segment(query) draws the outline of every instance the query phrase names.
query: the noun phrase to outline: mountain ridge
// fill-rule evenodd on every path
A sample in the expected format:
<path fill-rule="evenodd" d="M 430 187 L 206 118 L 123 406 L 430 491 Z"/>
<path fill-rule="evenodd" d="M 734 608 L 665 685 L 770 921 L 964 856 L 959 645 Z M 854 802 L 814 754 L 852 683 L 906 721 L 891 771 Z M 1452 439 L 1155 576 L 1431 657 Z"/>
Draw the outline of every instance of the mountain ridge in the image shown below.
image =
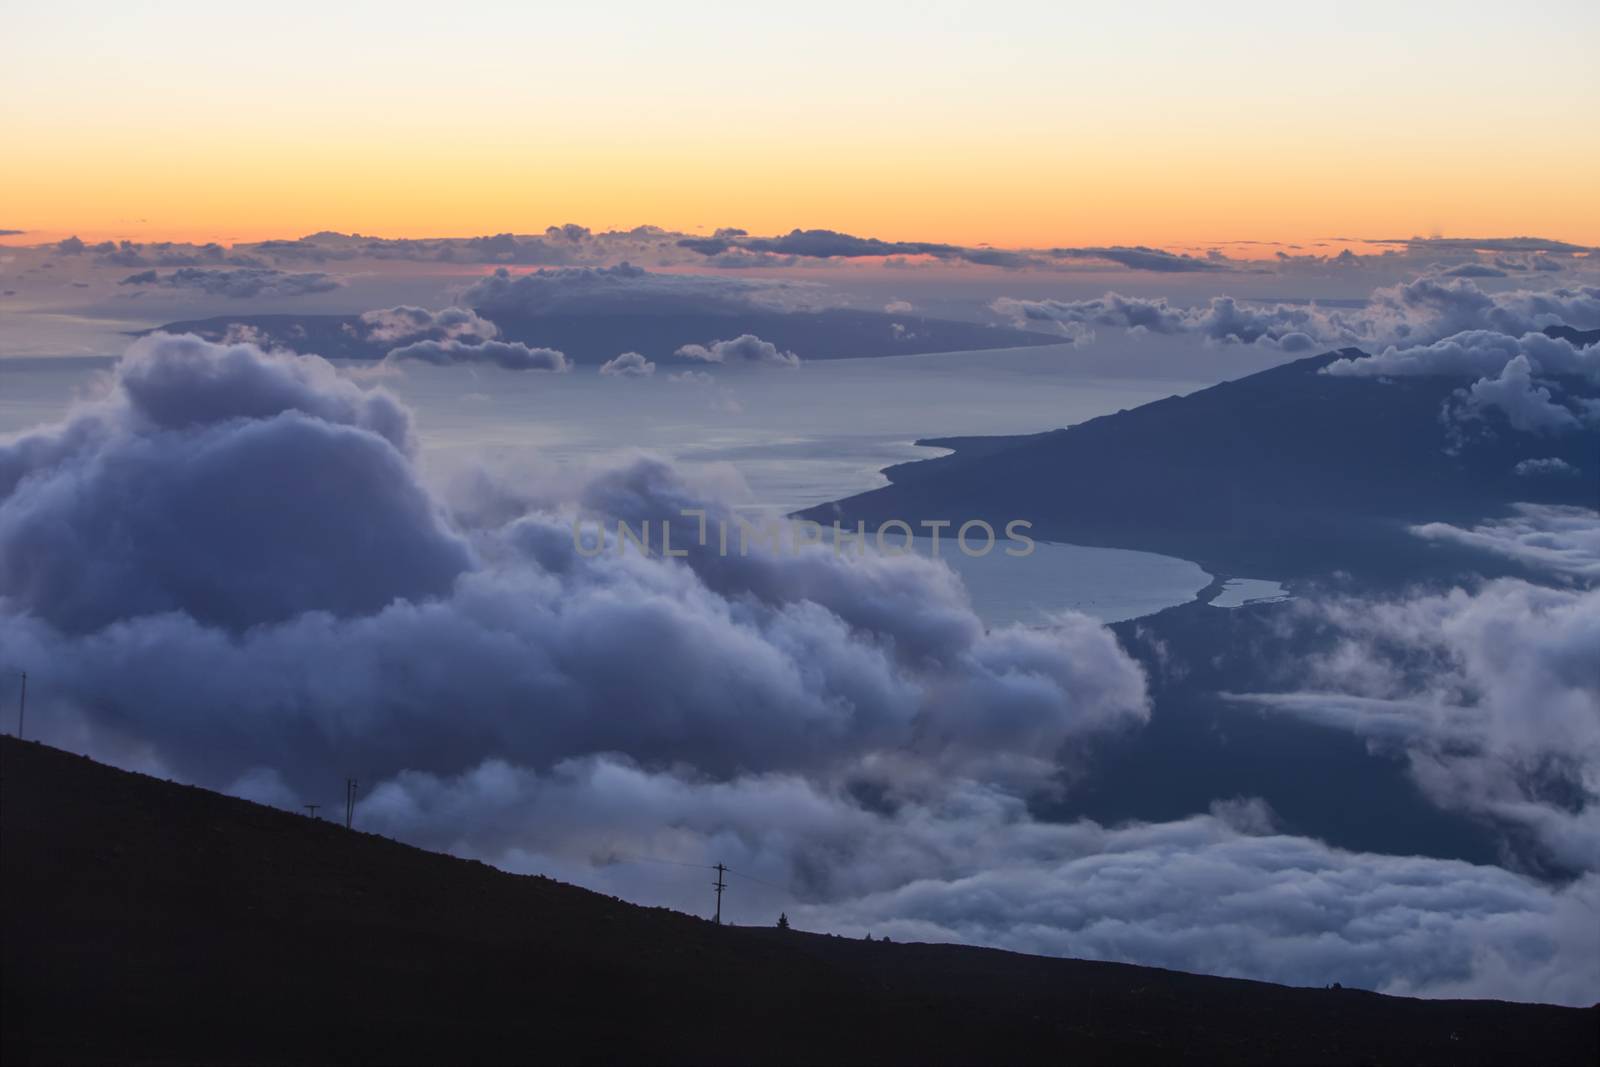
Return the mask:
<path fill-rule="evenodd" d="M 890 944 L 763 928 L 721 926 L 664 909 L 640 907 L 538 876 L 521 876 L 208 791 L 118 770 L 40 744 L 0 738 L 0 826 L 4 832 L 4 1050 L 6 1062 L 319 1060 L 349 1062 L 639 1062 L 1055 1062 L 1076 1056 L 1100 1062 L 1498 1062 L 1512 1056 L 1552 1062 L 1593 1062 L 1600 1010 L 1482 1001 L 1414 1000 L 1352 990 L 1294 988 L 1126 965 L 1040 957 L 963 946 Z"/>
<path fill-rule="evenodd" d="M 1450 574 L 1465 568 L 1513 571 L 1513 566 L 1410 535 L 1409 524 L 1435 521 L 1474 522 L 1504 514 L 1512 502 L 1597 506 L 1594 457 L 1600 454 L 1600 431 L 1588 429 L 1559 435 L 1510 434 L 1501 419 L 1483 419 L 1480 433 L 1454 442 L 1442 413 L 1466 382 L 1456 377 L 1357 378 L 1320 373 L 1331 362 L 1364 354 L 1346 349 L 1306 358 L 1064 428 L 1016 437 L 925 437 L 917 443 L 952 449 L 950 454 L 885 469 L 890 485 L 796 513 L 821 523 L 865 521 L 870 529 L 895 517 L 909 523 L 982 519 L 999 529 L 1013 519 L 1029 520 L 1034 538 L 1085 545 L 1144 550 L 1186 558 L 1219 575 L 1301 579 L 1342 573 L 1379 581 Z M 1585 472 L 1579 478 L 1520 478 L 1517 462 L 1555 457 Z M 1594 387 L 1576 376 L 1553 376 L 1563 389 L 1583 396 Z"/>

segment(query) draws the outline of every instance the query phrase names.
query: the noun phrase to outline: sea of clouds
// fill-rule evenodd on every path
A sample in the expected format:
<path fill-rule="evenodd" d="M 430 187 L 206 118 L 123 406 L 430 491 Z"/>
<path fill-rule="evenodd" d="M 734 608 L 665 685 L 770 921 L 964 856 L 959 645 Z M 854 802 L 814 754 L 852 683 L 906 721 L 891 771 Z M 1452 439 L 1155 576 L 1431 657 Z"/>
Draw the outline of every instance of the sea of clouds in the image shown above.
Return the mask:
<path fill-rule="evenodd" d="M 741 498 L 737 479 L 697 480 L 648 455 L 580 471 L 461 472 L 444 484 L 422 477 L 410 412 L 397 398 L 316 358 L 159 334 L 138 340 L 66 419 L 0 443 L 0 669 L 29 671 L 33 714 L 53 743 L 285 807 L 324 800 L 346 774 L 362 778 L 361 826 L 519 871 L 542 871 L 646 902 L 699 906 L 700 881 L 663 881 L 661 863 L 733 865 L 806 929 L 965 941 L 1297 983 L 1589 1003 L 1600 995 L 1600 875 L 1593 798 L 1600 793 L 1600 667 L 1600 601 L 1570 564 L 1596 525 L 1588 513 L 1520 516 L 1565 544 L 1549 586 L 1519 580 L 1375 603 L 1308 604 L 1348 636 L 1301 692 L 1240 697 L 1346 728 L 1407 753 L 1420 786 L 1440 804 L 1525 826 L 1563 873 L 1344 851 L 1282 831 L 1262 801 L 1228 797 L 1190 818 L 1151 826 L 1042 821 L 1029 802 L 1055 793 L 1088 738 L 1139 728 L 1151 712 L 1143 672 L 1103 625 L 1070 612 L 1039 628 L 983 626 L 954 574 L 937 561 L 801 547 L 735 557 L 697 549 L 676 559 L 575 550 L 575 517 L 682 523 L 686 510 L 728 519 Z M 463 313 L 440 323 L 396 308 L 371 323 L 398 343 L 483 346 L 495 336 Z M 1426 530 L 1526 549 L 1527 529 Z"/>

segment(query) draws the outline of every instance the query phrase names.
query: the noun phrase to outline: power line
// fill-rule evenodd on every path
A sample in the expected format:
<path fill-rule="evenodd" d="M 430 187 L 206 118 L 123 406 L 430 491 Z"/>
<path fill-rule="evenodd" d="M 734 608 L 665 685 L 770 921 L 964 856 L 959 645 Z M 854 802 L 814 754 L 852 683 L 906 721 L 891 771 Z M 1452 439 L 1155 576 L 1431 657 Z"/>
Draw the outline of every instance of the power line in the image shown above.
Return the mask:
<path fill-rule="evenodd" d="M 792 896 L 793 892 L 790 888 L 755 876 L 750 874 L 729 868 L 728 873 L 762 884 L 789 894 Z"/>
<path fill-rule="evenodd" d="M 612 849 L 607 857 L 613 861 L 655 863 L 699 870 L 709 870 L 717 872 L 717 881 L 712 885 L 716 895 L 716 907 L 714 921 L 720 924 L 722 894 L 728 888 L 725 876 L 732 875 L 758 883 L 794 897 L 793 891 L 788 887 L 732 868 L 722 863 L 714 864 L 694 863 L 632 853 Z"/>

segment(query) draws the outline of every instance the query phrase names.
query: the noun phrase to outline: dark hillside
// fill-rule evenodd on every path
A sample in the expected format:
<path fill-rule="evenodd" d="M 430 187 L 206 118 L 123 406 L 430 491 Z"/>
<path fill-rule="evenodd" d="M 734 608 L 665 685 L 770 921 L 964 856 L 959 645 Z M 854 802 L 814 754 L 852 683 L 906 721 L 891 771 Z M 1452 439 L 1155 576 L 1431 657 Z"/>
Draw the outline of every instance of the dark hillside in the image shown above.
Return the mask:
<path fill-rule="evenodd" d="M 542 878 L 517 876 L 217 794 L 115 770 L 57 750 L 6 738 L 0 741 L 0 821 L 5 1062 L 505 1062 L 974 1062 L 1239 1062 L 1594 1063 L 1600 1052 L 1596 1011 L 1469 1001 L 1418 1001 L 1347 990 L 1298 989 L 1118 965 L 1043 958 L 953 946 L 882 944 L 767 929 L 720 927 L 690 916 L 628 904 Z"/>

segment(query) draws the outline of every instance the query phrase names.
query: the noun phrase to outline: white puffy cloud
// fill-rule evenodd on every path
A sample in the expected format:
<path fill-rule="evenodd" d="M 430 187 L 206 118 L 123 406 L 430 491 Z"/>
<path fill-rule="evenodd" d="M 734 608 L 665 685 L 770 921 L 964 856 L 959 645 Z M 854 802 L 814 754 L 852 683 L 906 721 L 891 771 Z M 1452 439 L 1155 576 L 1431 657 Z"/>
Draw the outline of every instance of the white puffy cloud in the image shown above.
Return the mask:
<path fill-rule="evenodd" d="M 1467 414 L 1478 414 L 1491 409 L 1502 412 L 1513 429 L 1530 433 L 1556 433 L 1579 429 L 1587 423 L 1600 423 L 1600 406 L 1579 399 L 1575 409 L 1556 401 L 1551 387 L 1535 381 L 1533 367 L 1526 356 L 1518 355 L 1505 364 L 1497 377 L 1481 379 L 1468 388 L 1462 408 Z"/>
<path fill-rule="evenodd" d="M 1600 658 L 1600 588 L 1554 588 L 1506 578 L 1472 591 L 1461 589 L 1385 601 L 1337 600 L 1304 607 L 1339 635 L 1331 651 L 1306 659 L 1307 687 L 1301 692 L 1240 696 L 1249 701 L 1351 731 L 1404 753 L 1418 787 L 1440 806 L 1491 818 L 1531 836 L 1544 861 L 1568 870 L 1600 873 Z M 1579 577 L 1593 574 L 1595 514 L 1579 515 L 1575 509 L 1525 510 L 1518 521 L 1469 532 L 1435 526 L 1421 529 L 1425 536 L 1449 537 Z M 1566 527 L 1567 548 L 1558 548 L 1527 528 L 1539 523 Z"/>
<path fill-rule="evenodd" d="M 420 361 L 444 366 L 467 363 L 487 363 L 509 370 L 565 372 L 571 369 L 571 363 L 562 351 L 540 347 L 531 347 L 521 342 L 509 342 L 493 340 L 470 342 L 452 340 L 420 340 L 391 350 L 384 359 L 388 362 Z"/>
<path fill-rule="evenodd" d="M 625 352 L 602 364 L 599 369 L 600 375 L 615 377 L 646 377 L 654 375 L 657 365 L 637 352 Z"/>
<path fill-rule="evenodd" d="M 743 334 L 733 339 L 713 341 L 706 345 L 694 344 L 684 345 L 676 350 L 675 355 L 708 363 L 730 364 L 767 365 L 789 367 L 799 366 L 800 358 L 792 352 L 781 351 L 773 344 L 751 334 Z"/>
<path fill-rule="evenodd" d="M 1364 307 L 1351 308 L 1304 304 L 1246 302 L 1222 295 L 1197 306 L 1176 306 L 1164 298 L 1135 297 L 1114 293 L 1082 301 L 998 299 L 990 307 L 1020 325 L 1050 323 L 1071 339 L 1086 338 L 1096 326 L 1166 334 L 1195 334 L 1211 342 L 1256 344 L 1292 352 L 1306 352 L 1317 346 L 1423 346 L 1453 335 L 1479 330 L 1519 337 L 1558 323 L 1586 330 L 1600 326 L 1600 287 L 1583 287 L 1486 293 L 1467 279 L 1445 280 L 1431 276 L 1375 290 Z"/>
<path fill-rule="evenodd" d="M 1600 382 L 1600 346 L 1577 347 L 1564 339 L 1553 338 L 1537 332 L 1514 335 L 1488 330 L 1473 330 L 1457 333 L 1424 345 L 1390 346 L 1376 355 L 1339 359 L 1328 364 L 1323 373 L 1346 377 L 1496 376 L 1512 361 L 1521 357 L 1531 369 L 1547 374 L 1585 375 Z"/>
<path fill-rule="evenodd" d="M 1517 504 L 1509 518 L 1488 521 L 1468 529 L 1445 523 L 1430 523 L 1412 528 L 1414 533 L 1427 539 L 1455 542 L 1515 560 L 1545 575 L 1600 580 L 1600 512 L 1587 508 L 1551 505 Z M 1559 459 L 1539 459 L 1519 463 L 1517 474 L 1531 478 L 1549 473 L 1561 477 L 1571 477 L 1574 469 Z"/>
<path fill-rule="evenodd" d="M 342 615 L 376 610 L 394 598 L 444 592 L 471 559 L 464 540 L 448 528 L 409 470 L 410 414 L 386 392 L 361 390 L 321 361 L 260 352 L 252 346 L 215 346 L 191 336 L 155 335 L 135 342 L 118 366 L 110 398 L 79 408 L 65 424 L 31 433 L 0 447 L 0 592 L 7 608 L 72 634 L 95 630 L 122 620 L 180 610 L 207 624 L 236 629 L 319 610 Z"/>
<path fill-rule="evenodd" d="M 1057 749 L 1084 733 L 1141 721 L 1147 713 L 1143 674 L 1103 626 L 1074 615 L 1048 631 L 985 630 L 949 569 L 918 557 L 849 556 L 823 546 L 752 546 L 739 557 L 738 527 L 727 503 L 696 490 L 660 461 L 644 460 L 583 480 L 527 485 L 522 507 L 504 493 L 489 508 L 448 508 L 422 484 L 409 454 L 406 410 L 381 390 L 363 391 L 321 360 L 157 335 L 136 344 L 116 372 L 110 397 L 0 449 L 0 658 L 21 663 L 61 702 L 60 720 L 82 719 L 99 735 L 154 745 L 180 774 L 227 782 L 259 765 L 275 769 L 292 789 L 331 773 L 356 752 L 375 778 L 408 768 L 447 771 L 496 755 L 537 766 L 599 751 L 693 765 L 708 773 L 795 768 L 838 774 L 861 765 L 886 775 L 897 762 L 1018 782 L 1053 774 Z M 613 521 L 672 523 L 674 544 L 692 549 L 684 559 L 578 552 L 571 523 L 580 512 Z M 685 508 L 702 508 L 734 529 L 734 555 L 697 545 Z"/>
<path fill-rule="evenodd" d="M 394 345 L 423 340 L 443 341 L 450 340 L 471 344 L 476 344 L 498 337 L 498 329 L 494 323 L 479 316 L 475 311 L 458 307 L 448 307 L 437 311 L 411 306 L 400 305 L 391 308 L 370 310 L 360 316 L 363 339 L 371 342 Z"/>

